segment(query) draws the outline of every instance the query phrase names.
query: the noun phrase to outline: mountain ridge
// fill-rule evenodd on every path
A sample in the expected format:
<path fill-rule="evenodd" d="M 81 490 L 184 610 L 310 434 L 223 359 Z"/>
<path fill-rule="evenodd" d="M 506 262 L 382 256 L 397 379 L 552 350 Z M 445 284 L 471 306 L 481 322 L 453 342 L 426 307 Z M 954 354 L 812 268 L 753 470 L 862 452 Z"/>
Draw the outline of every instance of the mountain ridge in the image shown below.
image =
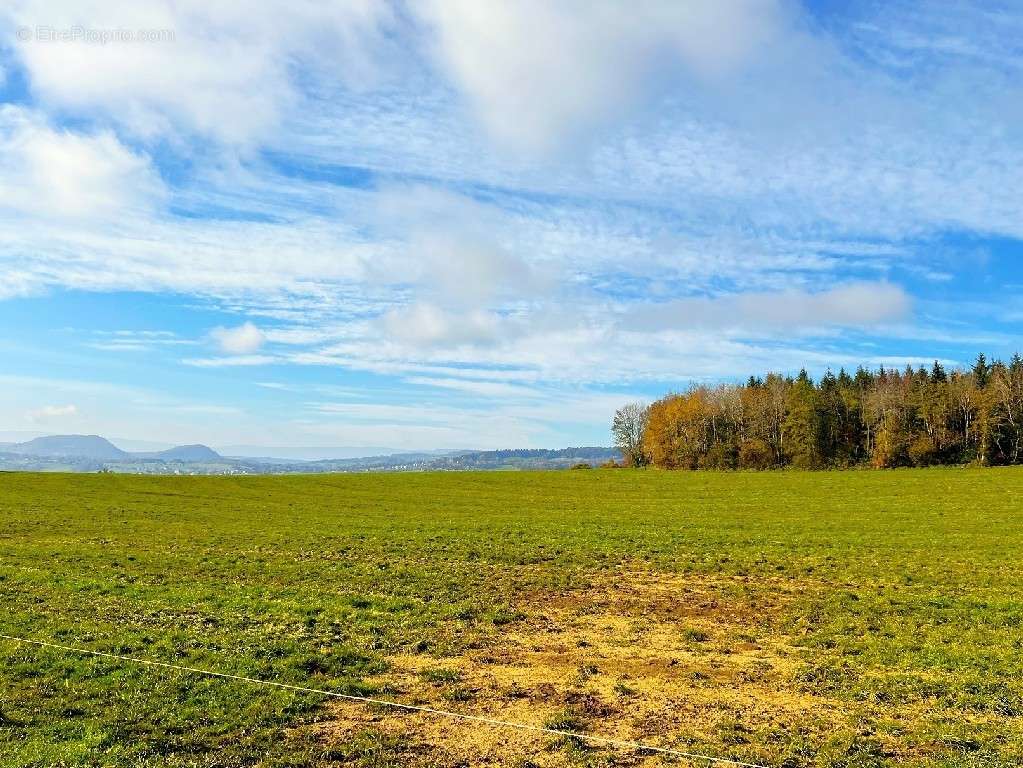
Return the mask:
<path fill-rule="evenodd" d="M 25 456 L 35 456 L 49 458 L 77 458 L 98 461 L 141 460 L 149 459 L 167 461 L 212 461 L 223 460 L 222 456 L 207 446 L 199 444 L 176 446 L 166 450 L 151 452 L 136 452 L 124 451 L 105 438 L 98 435 L 80 435 L 73 434 L 43 436 L 20 443 L 13 443 L 0 446 L 0 451 Z"/>
<path fill-rule="evenodd" d="M 52 435 L 32 439 L 26 442 L 10 444 L 4 448 L 4 452 L 45 457 L 71 457 L 101 460 L 114 460 L 124 458 L 131 454 L 118 448 L 109 441 L 99 435 Z"/>
<path fill-rule="evenodd" d="M 203 444 L 191 444 L 176 446 L 166 450 L 151 452 L 138 452 L 130 455 L 168 461 L 179 461 L 186 462 L 217 461 L 225 458 L 213 449 Z"/>
<path fill-rule="evenodd" d="M 383 455 L 312 461 L 267 458 L 227 457 L 202 444 L 183 445 L 159 451 L 128 452 L 99 435 L 50 435 L 11 445 L 0 445 L 0 470 L 95 472 L 100 471 L 152 474 L 242 474 L 246 475 L 347 472 L 380 472 L 561 469 L 582 465 L 594 466 L 621 459 L 618 449 L 602 446 L 575 447 L 556 449 L 524 449 L 425 451 L 399 452 Z"/>

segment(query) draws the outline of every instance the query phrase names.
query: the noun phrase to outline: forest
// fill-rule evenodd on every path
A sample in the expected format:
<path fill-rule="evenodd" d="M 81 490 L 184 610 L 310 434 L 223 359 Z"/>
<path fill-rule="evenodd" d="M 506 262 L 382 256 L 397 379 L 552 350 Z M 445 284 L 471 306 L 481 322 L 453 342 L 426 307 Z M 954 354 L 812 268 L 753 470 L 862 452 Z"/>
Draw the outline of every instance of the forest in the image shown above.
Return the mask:
<path fill-rule="evenodd" d="M 887 369 L 828 372 L 817 382 L 804 370 L 794 377 L 772 373 L 762 377 L 751 376 L 745 384 L 695 385 L 682 392 L 671 392 L 650 405 L 631 403 L 616 411 L 611 432 L 627 466 L 653 466 L 668 469 L 768 469 L 788 466 L 805 469 L 871 467 L 880 468 L 960 464 L 1003 465 L 1023 463 L 1023 359 L 1017 354 L 1007 363 L 980 355 L 971 369 L 947 371 L 938 361 L 930 368 Z"/>

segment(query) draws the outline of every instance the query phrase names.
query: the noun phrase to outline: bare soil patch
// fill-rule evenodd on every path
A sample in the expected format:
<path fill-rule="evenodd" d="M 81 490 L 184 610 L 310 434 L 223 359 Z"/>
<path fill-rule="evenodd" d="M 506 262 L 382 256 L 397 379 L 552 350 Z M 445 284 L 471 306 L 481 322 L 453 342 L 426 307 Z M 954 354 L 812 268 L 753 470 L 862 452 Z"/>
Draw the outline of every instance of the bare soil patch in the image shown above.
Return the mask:
<path fill-rule="evenodd" d="M 849 722 L 838 702 L 803 691 L 792 681 L 800 663 L 800 651 L 780 641 L 770 628 L 795 588 L 786 582 L 751 585 L 738 578 L 712 580 L 635 570 L 594 578 L 586 589 L 524 597 L 516 606 L 526 618 L 505 626 L 480 647 L 451 658 L 415 655 L 390 657 L 391 670 L 375 679 L 399 701 L 464 713 L 700 752 L 712 745 L 729 745 L 730 754 L 756 762 L 764 744 L 790 741 L 794 732 L 826 733 Z M 612 748 L 591 748 L 568 739 L 420 714 L 378 710 L 344 702 L 331 705 L 333 718 L 315 727 L 325 745 L 365 742 L 369 751 L 376 738 L 401 747 L 403 765 L 468 766 L 653 765 L 671 758 Z"/>

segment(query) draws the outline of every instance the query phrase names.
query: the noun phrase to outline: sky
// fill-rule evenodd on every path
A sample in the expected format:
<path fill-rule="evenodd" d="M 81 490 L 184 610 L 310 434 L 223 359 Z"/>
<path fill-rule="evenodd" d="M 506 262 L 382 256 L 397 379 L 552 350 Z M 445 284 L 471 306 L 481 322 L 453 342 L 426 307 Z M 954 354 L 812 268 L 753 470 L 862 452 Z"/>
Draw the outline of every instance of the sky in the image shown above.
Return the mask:
<path fill-rule="evenodd" d="M 164 444 L 385 447 L 394 450 L 605 445 L 614 408 L 701 382 L 743 380 L 751 374 L 913 364 L 968 365 L 979 351 L 1004 358 L 1023 348 L 1023 8 L 996 2 L 885 2 L 478 0 L 289 2 L 10 0 L 0 13 L 0 437 L 80 432 Z"/>

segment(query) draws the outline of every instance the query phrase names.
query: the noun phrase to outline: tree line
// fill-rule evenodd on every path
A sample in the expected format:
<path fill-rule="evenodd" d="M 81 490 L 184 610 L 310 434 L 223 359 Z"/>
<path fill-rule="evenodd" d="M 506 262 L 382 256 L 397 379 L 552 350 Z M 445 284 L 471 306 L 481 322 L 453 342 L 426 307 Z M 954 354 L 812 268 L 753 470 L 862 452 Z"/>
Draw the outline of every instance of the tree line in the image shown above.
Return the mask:
<path fill-rule="evenodd" d="M 668 469 L 767 469 L 789 466 L 806 469 L 869 466 L 880 468 L 969 463 L 999 465 L 1023 463 L 1023 359 L 1017 354 L 1007 363 L 980 355 L 971 369 L 946 371 L 937 361 L 932 367 L 867 370 L 828 372 L 817 382 L 804 370 L 794 377 L 775 374 L 751 378 L 744 384 L 695 385 L 682 392 L 670 393 L 650 405 L 631 403 L 616 411 L 612 425 L 613 438 L 627 466 L 651 465 Z"/>

